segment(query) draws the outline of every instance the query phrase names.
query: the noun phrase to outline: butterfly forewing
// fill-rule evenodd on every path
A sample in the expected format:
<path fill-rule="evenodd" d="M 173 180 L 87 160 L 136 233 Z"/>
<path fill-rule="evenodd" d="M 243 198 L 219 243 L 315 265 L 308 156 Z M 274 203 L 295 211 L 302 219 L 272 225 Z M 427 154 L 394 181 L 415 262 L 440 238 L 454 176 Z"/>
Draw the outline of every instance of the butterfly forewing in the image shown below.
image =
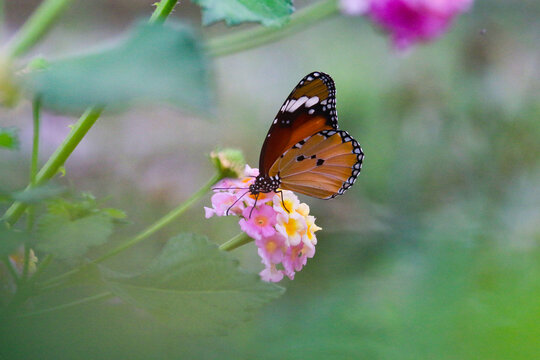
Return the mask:
<path fill-rule="evenodd" d="M 345 192 L 355 181 L 361 169 L 364 154 L 359 144 L 347 132 L 333 129 L 321 131 L 297 143 L 287 151 L 274 163 L 269 171 L 270 176 L 278 175 L 281 180 L 281 188 L 324 199 L 332 198 Z"/>
<path fill-rule="evenodd" d="M 285 152 L 303 140 L 323 130 L 337 129 L 337 114 L 335 104 L 335 88 L 333 80 L 328 75 L 321 72 L 313 72 L 302 79 L 293 90 L 282 106 L 269 130 L 261 151 L 259 168 L 262 175 L 268 175 L 271 167 Z"/>

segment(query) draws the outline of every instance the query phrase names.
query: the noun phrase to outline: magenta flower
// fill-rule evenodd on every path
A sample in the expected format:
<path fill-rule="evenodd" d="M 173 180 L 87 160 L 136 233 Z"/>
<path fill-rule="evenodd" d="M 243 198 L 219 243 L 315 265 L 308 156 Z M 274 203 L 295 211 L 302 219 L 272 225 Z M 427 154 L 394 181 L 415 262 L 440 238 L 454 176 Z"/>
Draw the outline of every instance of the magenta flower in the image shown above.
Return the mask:
<path fill-rule="evenodd" d="M 241 229 L 252 238 L 259 241 L 262 237 L 269 237 L 275 234 L 276 230 L 274 227 L 276 223 L 276 214 L 272 207 L 265 205 L 261 205 L 256 208 L 248 207 L 244 209 L 242 214 L 244 218 L 239 221 Z"/>
<path fill-rule="evenodd" d="M 309 258 L 314 257 L 317 240 L 314 232 L 322 229 L 315 224 L 315 218 L 309 214 L 309 205 L 301 203 L 293 192 L 283 190 L 282 196 L 274 193 L 261 194 L 254 196 L 247 191 L 259 171 L 246 165 L 243 179 L 224 179 L 217 184 L 213 190 L 217 192 L 211 198 L 212 208 L 204 207 L 206 219 L 215 216 L 235 215 L 240 217 L 239 224 L 241 229 L 255 241 L 261 261 L 265 267 L 259 274 L 264 281 L 276 282 L 281 281 L 284 276 L 294 279 L 295 273 L 303 268 Z"/>
<path fill-rule="evenodd" d="M 456 16 L 468 10 L 472 4 L 474 0 L 341 0 L 341 7 L 344 14 L 351 15 L 366 15 L 374 22 L 390 33 L 395 47 L 401 50 L 419 42 L 428 42 L 442 35 L 449 27 Z"/>

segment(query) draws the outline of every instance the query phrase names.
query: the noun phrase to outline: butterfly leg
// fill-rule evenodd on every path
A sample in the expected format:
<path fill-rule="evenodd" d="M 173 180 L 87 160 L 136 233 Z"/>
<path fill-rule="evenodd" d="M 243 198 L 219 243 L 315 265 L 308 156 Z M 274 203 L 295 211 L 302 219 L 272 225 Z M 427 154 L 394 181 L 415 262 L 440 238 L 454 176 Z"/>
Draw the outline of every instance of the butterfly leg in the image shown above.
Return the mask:
<path fill-rule="evenodd" d="M 241 199 L 250 191 L 248 189 L 246 192 L 242 194 L 239 198 L 235 200 L 231 206 L 227 209 L 225 215 L 228 216 L 229 214 L 230 209 Z"/>
<path fill-rule="evenodd" d="M 283 193 L 283 191 L 281 190 L 277 191 L 276 192 L 276 193 L 280 193 L 282 204 L 283 208 L 288 212 L 286 213 L 290 213 L 290 212 L 287 208 L 284 202 Z"/>
<path fill-rule="evenodd" d="M 255 202 L 251 210 L 249 215 L 249 219 L 250 219 L 253 211 L 256 206 L 258 200 L 259 194 L 258 192 L 255 198 Z"/>

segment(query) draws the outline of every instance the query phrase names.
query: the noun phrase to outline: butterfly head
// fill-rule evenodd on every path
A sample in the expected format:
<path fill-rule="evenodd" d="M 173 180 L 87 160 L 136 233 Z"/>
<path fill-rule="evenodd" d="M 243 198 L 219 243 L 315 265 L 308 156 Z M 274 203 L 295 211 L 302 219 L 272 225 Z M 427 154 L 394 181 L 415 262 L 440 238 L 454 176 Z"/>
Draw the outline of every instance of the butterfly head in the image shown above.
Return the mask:
<path fill-rule="evenodd" d="M 261 175 L 257 176 L 253 184 L 249 185 L 249 190 L 252 195 L 255 195 L 259 193 L 265 193 L 274 192 L 280 187 L 281 181 L 278 175 L 272 177 L 267 175 Z"/>

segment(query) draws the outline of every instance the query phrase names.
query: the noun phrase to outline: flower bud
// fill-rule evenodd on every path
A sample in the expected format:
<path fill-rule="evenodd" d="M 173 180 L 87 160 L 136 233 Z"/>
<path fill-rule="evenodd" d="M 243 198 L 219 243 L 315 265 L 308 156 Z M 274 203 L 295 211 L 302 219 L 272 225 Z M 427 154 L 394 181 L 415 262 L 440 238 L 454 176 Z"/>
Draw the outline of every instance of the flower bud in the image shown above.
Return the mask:
<path fill-rule="evenodd" d="M 221 150 L 215 150 L 210 153 L 210 158 L 213 164 L 218 171 L 222 178 L 237 178 L 243 175 L 245 165 L 245 161 L 243 155 L 241 151 L 236 149 L 225 149 Z"/>

